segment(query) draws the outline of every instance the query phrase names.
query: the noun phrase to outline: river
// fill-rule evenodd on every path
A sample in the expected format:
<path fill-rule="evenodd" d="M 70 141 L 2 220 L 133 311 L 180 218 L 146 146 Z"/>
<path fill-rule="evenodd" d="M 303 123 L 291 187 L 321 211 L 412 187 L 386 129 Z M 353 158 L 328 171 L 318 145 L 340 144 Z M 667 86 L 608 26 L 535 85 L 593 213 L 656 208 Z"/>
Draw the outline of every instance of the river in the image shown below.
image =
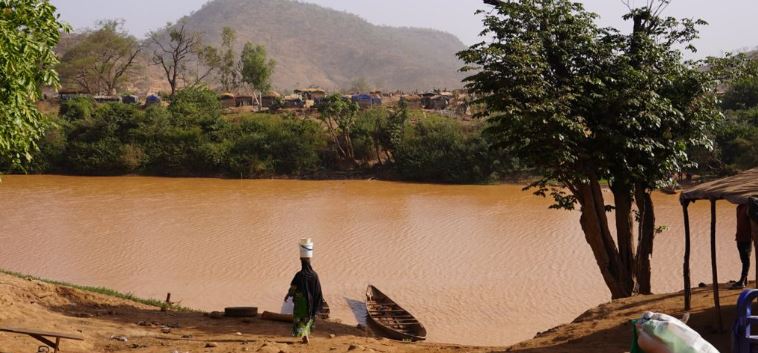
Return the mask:
<path fill-rule="evenodd" d="M 107 287 L 145 297 L 164 298 L 168 291 L 183 305 L 206 310 L 222 310 L 226 306 L 258 306 L 260 310 L 279 311 L 293 274 L 299 269 L 298 239 L 312 237 L 315 244 L 314 267 L 319 274 L 333 317 L 351 325 L 362 320 L 366 285 L 372 283 L 397 301 L 426 324 L 430 341 L 478 345 L 505 345 L 531 338 L 535 333 L 572 320 L 587 309 L 611 299 L 578 223 L 579 212 L 548 210 L 549 200 L 521 191 L 521 185 L 457 186 L 365 181 L 236 180 L 124 177 L 3 176 L 0 186 L 0 268 L 81 284 Z M 656 240 L 653 261 L 653 291 L 658 292 L 680 291 L 683 248 L 681 209 L 676 196 L 656 194 L 654 198 L 659 224 L 669 226 Z M 691 205 L 693 237 L 692 272 L 693 284 L 710 281 L 707 201 Z M 734 244 L 734 207 L 722 201 L 718 210 L 718 254 L 721 280 L 735 279 L 739 272 L 739 261 Z"/>

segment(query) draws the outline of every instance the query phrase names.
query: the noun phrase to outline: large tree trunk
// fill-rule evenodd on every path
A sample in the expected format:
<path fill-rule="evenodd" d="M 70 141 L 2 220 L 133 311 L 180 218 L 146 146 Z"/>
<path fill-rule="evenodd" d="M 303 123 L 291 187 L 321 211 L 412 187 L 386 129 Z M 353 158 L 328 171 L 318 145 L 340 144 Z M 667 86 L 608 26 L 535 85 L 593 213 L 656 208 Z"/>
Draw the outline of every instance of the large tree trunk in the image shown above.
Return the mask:
<path fill-rule="evenodd" d="M 633 200 L 631 187 L 623 185 L 615 185 L 611 188 L 614 194 L 615 212 L 615 221 L 619 254 L 622 265 L 630 275 L 630 282 L 625 285 L 635 288 L 635 243 L 633 234 L 632 204 Z"/>
<path fill-rule="evenodd" d="M 593 178 L 589 183 L 576 186 L 575 193 L 582 207 L 580 221 L 586 239 L 592 250 L 604 280 L 614 299 L 628 297 L 633 294 L 633 281 L 630 273 L 623 264 L 609 228 L 603 195 L 597 178 Z"/>
<path fill-rule="evenodd" d="M 650 261 L 653 251 L 653 246 L 655 235 L 655 216 L 653 203 L 650 192 L 642 186 L 637 186 L 635 194 L 636 203 L 640 214 L 639 235 L 639 243 L 637 251 L 636 267 L 635 271 L 639 285 L 639 294 L 651 294 L 651 266 Z"/>

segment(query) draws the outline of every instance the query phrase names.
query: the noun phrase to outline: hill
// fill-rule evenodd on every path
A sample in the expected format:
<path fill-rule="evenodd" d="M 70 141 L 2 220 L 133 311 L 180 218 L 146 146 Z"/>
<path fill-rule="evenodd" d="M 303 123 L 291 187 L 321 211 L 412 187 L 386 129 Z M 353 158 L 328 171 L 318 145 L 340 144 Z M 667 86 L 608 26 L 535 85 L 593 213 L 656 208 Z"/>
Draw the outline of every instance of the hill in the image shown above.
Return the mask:
<path fill-rule="evenodd" d="M 290 89 L 315 85 L 330 89 L 347 89 L 356 81 L 363 80 L 375 88 L 413 90 L 424 90 L 432 88 L 455 88 L 461 86 L 462 74 L 457 71 L 462 65 L 454 54 L 465 47 L 459 39 L 448 33 L 429 29 L 401 28 L 374 25 L 355 15 L 301 2 L 286 0 L 215 0 L 207 3 L 199 10 L 182 19 L 191 30 L 202 33 L 205 42 L 214 45 L 219 45 L 222 27 L 231 27 L 237 32 L 237 49 L 247 41 L 265 45 L 269 54 L 278 64 L 272 81 L 277 89 Z"/>

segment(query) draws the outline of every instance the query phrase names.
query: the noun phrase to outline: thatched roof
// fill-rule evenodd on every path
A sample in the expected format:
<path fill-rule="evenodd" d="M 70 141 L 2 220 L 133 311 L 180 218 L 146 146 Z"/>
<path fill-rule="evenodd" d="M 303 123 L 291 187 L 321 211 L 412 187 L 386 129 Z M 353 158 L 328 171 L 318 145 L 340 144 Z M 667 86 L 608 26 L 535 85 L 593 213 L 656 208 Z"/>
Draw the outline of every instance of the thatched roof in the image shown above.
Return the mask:
<path fill-rule="evenodd" d="M 735 204 L 746 204 L 751 196 L 758 196 L 758 168 L 754 168 L 733 176 L 701 184 L 691 188 L 681 193 L 680 199 L 688 201 L 710 199 L 714 199 L 718 200 L 723 199 Z"/>

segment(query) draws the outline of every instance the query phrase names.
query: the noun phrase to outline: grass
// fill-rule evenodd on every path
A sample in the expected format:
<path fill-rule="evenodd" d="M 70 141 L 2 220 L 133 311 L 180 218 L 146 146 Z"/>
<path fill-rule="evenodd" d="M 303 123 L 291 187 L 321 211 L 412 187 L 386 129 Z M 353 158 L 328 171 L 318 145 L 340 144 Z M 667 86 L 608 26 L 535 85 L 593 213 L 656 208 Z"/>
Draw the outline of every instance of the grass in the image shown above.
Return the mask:
<path fill-rule="evenodd" d="M 33 276 L 12 271 L 0 269 L 0 273 L 5 274 L 24 279 L 31 280 L 35 280 L 54 285 L 72 288 L 88 292 L 96 293 L 112 297 L 123 299 L 142 304 L 159 308 L 167 308 L 176 311 L 196 311 L 189 308 L 174 304 L 167 305 L 164 301 L 155 299 L 147 299 L 138 297 L 130 293 L 123 293 L 106 287 L 84 286 L 61 281 L 52 280 Z"/>

